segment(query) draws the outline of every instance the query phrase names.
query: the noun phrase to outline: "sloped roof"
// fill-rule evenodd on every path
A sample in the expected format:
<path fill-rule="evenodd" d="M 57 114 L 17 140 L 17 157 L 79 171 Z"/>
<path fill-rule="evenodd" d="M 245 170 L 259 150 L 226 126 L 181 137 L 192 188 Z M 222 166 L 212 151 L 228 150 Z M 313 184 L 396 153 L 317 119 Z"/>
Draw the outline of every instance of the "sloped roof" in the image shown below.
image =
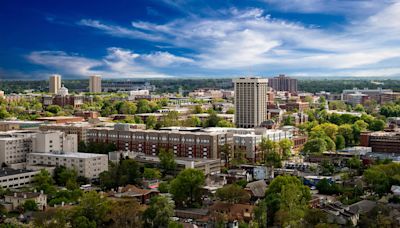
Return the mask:
<path fill-rule="evenodd" d="M 263 180 L 258 180 L 260 181 L 255 181 L 247 184 L 246 187 L 248 189 L 252 192 L 252 195 L 256 197 L 260 197 L 260 198 L 265 196 L 265 192 L 267 188 L 267 185 L 265 181 Z"/>

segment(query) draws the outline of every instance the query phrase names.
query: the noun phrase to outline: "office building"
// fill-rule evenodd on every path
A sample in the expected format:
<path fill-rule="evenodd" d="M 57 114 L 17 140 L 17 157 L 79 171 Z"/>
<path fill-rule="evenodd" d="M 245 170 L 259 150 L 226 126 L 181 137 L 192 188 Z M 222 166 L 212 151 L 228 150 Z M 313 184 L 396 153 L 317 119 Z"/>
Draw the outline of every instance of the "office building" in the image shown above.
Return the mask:
<path fill-rule="evenodd" d="M 58 152 L 38 153 L 34 152 L 27 155 L 27 164 L 30 166 L 63 166 L 70 169 L 76 169 L 78 176 L 83 176 L 90 179 L 95 179 L 99 178 L 99 174 L 103 172 L 108 170 L 108 156 L 106 155 L 89 153 L 69 152 Z"/>
<path fill-rule="evenodd" d="M 268 80 L 260 78 L 239 78 L 233 80 L 234 84 L 235 98 L 235 123 L 237 127 L 242 128 L 251 128 L 260 126 L 262 122 L 267 121 L 267 88 Z"/>
<path fill-rule="evenodd" d="M 151 155 L 156 156 L 161 148 L 168 150 L 172 150 L 177 157 L 213 159 L 220 158 L 226 144 L 228 145 L 228 148 L 233 148 L 233 137 L 231 133 L 207 132 L 201 132 L 198 128 L 188 129 L 154 130 L 150 130 L 130 129 L 128 125 L 121 124 L 117 124 L 112 128 L 93 128 L 89 129 L 87 134 L 88 142 L 96 142 L 113 143 L 117 146 L 118 150 L 125 151 L 131 151 L 143 153 L 147 155 Z"/>
<path fill-rule="evenodd" d="M 288 77 L 284 75 L 278 75 L 280 76 L 269 79 L 268 83 L 269 87 L 270 87 L 277 91 L 287 91 L 291 93 L 297 93 L 298 89 L 298 83 L 297 79 L 295 79 Z"/>
<path fill-rule="evenodd" d="M 400 152 L 400 132 L 362 132 L 360 136 L 360 145 L 363 146 L 368 147 L 372 147 L 372 152 L 381 153 L 392 153 L 399 154 Z"/>
<path fill-rule="evenodd" d="M 87 136 L 87 131 L 91 126 L 90 124 L 84 123 L 72 123 L 68 124 L 49 124 L 41 125 L 38 130 L 45 131 L 59 131 L 63 132 L 68 135 L 73 134 L 77 135 L 77 138 L 78 142 L 82 142 L 80 141 L 86 142 L 87 139 L 86 134 Z"/>
<path fill-rule="evenodd" d="M 34 170 L 36 171 L 31 170 L 15 169 L 4 167 L 0 169 L 0 185 L 3 189 L 14 188 L 19 188 L 28 186 L 33 183 L 34 176 L 40 173 L 40 170 Z"/>
<path fill-rule="evenodd" d="M 56 94 L 57 94 L 59 90 L 61 87 L 61 75 L 53 74 L 55 75 L 51 75 L 49 79 L 49 93 Z"/>
<path fill-rule="evenodd" d="M 101 76 L 96 75 L 92 75 L 91 77 L 90 75 L 89 84 L 89 91 L 92 93 L 100 93 L 101 91 Z"/>

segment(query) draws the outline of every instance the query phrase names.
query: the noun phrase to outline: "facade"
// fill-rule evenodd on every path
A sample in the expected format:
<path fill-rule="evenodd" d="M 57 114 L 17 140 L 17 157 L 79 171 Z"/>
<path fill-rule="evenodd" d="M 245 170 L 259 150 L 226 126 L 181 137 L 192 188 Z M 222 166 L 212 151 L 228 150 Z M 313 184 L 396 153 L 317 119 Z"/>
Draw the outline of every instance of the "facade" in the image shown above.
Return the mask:
<path fill-rule="evenodd" d="M 278 75 L 280 76 L 269 79 L 269 84 L 268 82 L 269 87 L 270 87 L 277 91 L 287 91 L 291 93 L 297 93 L 298 89 L 298 83 L 297 79 L 295 79 L 288 77 L 284 75 Z"/>
<path fill-rule="evenodd" d="M 12 188 L 19 188 L 28 186 L 33 183 L 33 177 L 40 172 L 39 170 L 33 171 L 29 170 L 15 169 L 4 167 L 0 169 L 0 186 L 5 189 Z"/>
<path fill-rule="evenodd" d="M 370 99 L 370 100 L 374 100 L 380 104 L 382 104 L 382 102 L 395 101 L 391 99 L 395 99 L 400 95 L 396 93 L 395 93 L 390 89 L 381 89 L 383 88 L 371 89 L 366 88 L 362 89 L 354 88 L 353 89 L 343 90 L 342 95 L 342 100 L 347 101 L 357 99 L 355 98 L 351 98 L 351 96 L 355 96 L 360 97 L 361 95 L 359 94 L 366 95 L 363 99 L 365 100 Z M 358 100 L 361 98 L 357 98 Z"/>
<path fill-rule="evenodd" d="M 118 150 L 127 151 L 133 151 L 155 156 L 161 148 L 168 150 L 172 150 L 177 157 L 214 159 L 220 158 L 221 153 L 226 144 L 230 147 L 229 148 L 233 147 L 233 135 L 229 133 L 203 132 L 197 131 L 198 132 L 179 130 L 163 130 L 159 131 L 153 130 L 146 130 L 123 128 L 117 125 L 113 128 L 95 128 L 89 129 L 87 136 L 89 142 L 98 142 L 113 143 L 117 146 Z"/>
<path fill-rule="evenodd" d="M 58 91 L 61 87 L 61 75 L 53 74 L 55 75 L 51 75 L 49 79 L 49 93 L 56 94 L 58 93 Z"/>
<path fill-rule="evenodd" d="M 233 80 L 234 84 L 235 98 L 235 122 L 237 127 L 244 128 L 251 128 L 259 126 L 267 119 L 267 88 L 268 80 L 259 78 L 239 78 Z"/>
<path fill-rule="evenodd" d="M 50 95 L 51 96 L 47 95 L 42 96 L 42 102 L 43 106 L 56 105 L 63 107 L 69 105 L 74 107 L 75 108 L 79 108 L 84 102 L 84 96 L 80 95 L 68 95 L 68 91 L 65 91 L 65 89 L 63 89 L 61 95 L 60 93 L 54 96 Z"/>
<path fill-rule="evenodd" d="M 360 145 L 363 146 L 368 147 L 372 147 L 372 152 L 385 153 L 400 153 L 400 132 L 362 132 L 360 136 Z"/>
<path fill-rule="evenodd" d="M 65 153 L 61 152 L 35 153 L 27 154 L 27 161 L 28 165 L 33 166 L 64 166 L 71 169 L 76 169 L 78 176 L 83 176 L 90 179 L 94 179 L 99 178 L 99 174 L 103 172 L 108 170 L 108 157 L 107 155 L 87 153 L 69 152 Z"/>
<path fill-rule="evenodd" d="M 33 142 L 32 133 L 30 134 L 19 133 L 15 132 L 0 134 L 0 163 L 8 165 L 22 163 L 26 161 L 26 154 L 32 152 L 33 148 Z"/>
<path fill-rule="evenodd" d="M 92 93 L 100 93 L 102 91 L 101 88 L 101 76 L 96 75 L 92 75 L 91 77 L 90 75 L 89 82 L 89 91 Z"/>
<path fill-rule="evenodd" d="M 77 135 L 77 138 L 78 142 L 82 142 L 80 141 L 86 142 L 87 138 L 87 131 L 90 127 L 90 125 L 89 124 L 77 123 L 74 123 L 70 124 L 49 124 L 41 125 L 38 130 L 45 131 L 59 131 L 63 132 L 68 135 L 72 134 Z"/>
<path fill-rule="evenodd" d="M 47 195 L 42 192 L 20 192 L 16 193 L 12 193 L 4 196 L 5 206 L 8 210 L 14 211 L 18 209 L 18 207 L 23 205 L 27 200 L 31 200 L 35 201 L 37 205 L 39 210 L 45 210 L 47 206 Z"/>
<path fill-rule="evenodd" d="M 84 121 L 84 119 L 83 117 L 75 116 L 55 116 L 51 117 L 42 117 L 35 119 L 38 121 L 42 121 L 48 123 L 59 124 L 72 123 L 76 122 L 80 122 Z"/>
<path fill-rule="evenodd" d="M 77 135 L 69 134 L 71 135 L 66 135 L 65 133 L 58 131 L 51 131 L 46 132 L 39 132 L 35 135 L 35 139 L 33 141 L 33 151 L 36 152 L 52 153 L 53 152 L 77 152 L 78 143 L 77 142 Z"/>

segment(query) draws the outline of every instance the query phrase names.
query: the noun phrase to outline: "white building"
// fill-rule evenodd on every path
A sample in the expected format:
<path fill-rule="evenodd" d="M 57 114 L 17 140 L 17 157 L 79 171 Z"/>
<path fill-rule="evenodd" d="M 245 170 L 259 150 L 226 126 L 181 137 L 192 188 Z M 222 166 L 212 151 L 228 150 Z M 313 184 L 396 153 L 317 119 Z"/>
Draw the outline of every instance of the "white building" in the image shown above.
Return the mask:
<path fill-rule="evenodd" d="M 61 87 L 61 75 L 56 74 L 49 76 L 49 93 L 56 94 L 58 93 L 58 91 Z"/>
<path fill-rule="evenodd" d="M 5 203 L 3 204 L 8 211 L 14 211 L 18 209 L 18 207 L 23 205 L 27 200 L 31 200 L 35 201 L 37 205 L 39 210 L 44 210 L 47 206 L 47 196 L 45 193 L 44 195 L 42 191 L 40 192 L 24 192 L 12 193 L 8 195 L 4 195 L 5 199 L 4 198 Z"/>
<path fill-rule="evenodd" d="M 32 152 L 33 146 L 32 148 L 33 138 L 34 132 L 27 132 L 13 131 L 11 132 L 7 132 L 0 134 L 0 163 L 10 165 L 15 164 L 22 163 L 26 161 L 26 154 Z"/>
<path fill-rule="evenodd" d="M 46 153 L 57 152 L 77 152 L 78 150 L 77 136 L 76 134 L 72 134 L 66 135 L 65 133 L 58 131 L 48 131 L 46 132 L 41 132 L 37 133 L 33 144 L 33 151 L 36 152 L 42 152 Z"/>
<path fill-rule="evenodd" d="M 60 153 L 55 152 L 51 153 L 32 153 L 28 154 L 27 158 L 27 162 L 29 166 L 65 166 L 66 168 L 75 169 L 79 176 L 83 176 L 90 179 L 94 179 L 98 178 L 100 173 L 108 170 L 108 156 L 103 154 L 81 153 L 77 152 L 67 153 Z"/>
<path fill-rule="evenodd" d="M 33 171 L 29 170 L 15 169 L 4 167 L 0 169 L 0 186 L 5 189 L 12 188 L 19 188 L 24 187 L 30 185 L 33 181 L 33 177 L 40 172 L 39 170 Z"/>

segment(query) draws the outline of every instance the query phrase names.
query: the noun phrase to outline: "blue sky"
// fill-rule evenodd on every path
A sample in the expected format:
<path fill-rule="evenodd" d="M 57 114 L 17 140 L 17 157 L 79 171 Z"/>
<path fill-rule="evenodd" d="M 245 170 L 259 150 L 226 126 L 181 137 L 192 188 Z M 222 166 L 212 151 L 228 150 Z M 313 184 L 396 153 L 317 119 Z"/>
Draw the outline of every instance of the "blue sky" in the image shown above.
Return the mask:
<path fill-rule="evenodd" d="M 232 77 L 245 75 L 272 76 L 282 73 L 295 76 L 400 76 L 400 0 L 214 0 L 116 0 L 112 1 L 90 0 L 81 1 L 69 0 L 62 1 L 46 0 L 0 0 L 0 79 L 44 79 L 53 73 L 59 73 L 65 78 L 86 77 L 93 74 L 99 74 L 106 78 L 219 77 Z"/>

